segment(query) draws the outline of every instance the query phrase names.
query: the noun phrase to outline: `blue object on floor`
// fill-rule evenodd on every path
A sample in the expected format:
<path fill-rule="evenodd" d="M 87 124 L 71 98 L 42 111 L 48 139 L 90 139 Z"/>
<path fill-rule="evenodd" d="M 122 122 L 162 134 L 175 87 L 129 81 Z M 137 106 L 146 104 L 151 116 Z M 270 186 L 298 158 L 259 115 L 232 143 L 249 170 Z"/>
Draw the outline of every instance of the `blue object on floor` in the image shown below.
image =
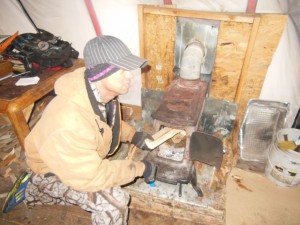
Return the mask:
<path fill-rule="evenodd" d="M 28 184 L 29 178 L 28 174 L 27 172 L 23 172 L 21 176 L 17 179 L 12 188 L 8 194 L 6 198 L 2 209 L 3 213 L 7 213 L 8 212 L 24 200 L 26 196 L 25 195 L 26 188 Z"/>
<path fill-rule="evenodd" d="M 151 187 L 155 187 L 155 182 L 150 182 L 149 185 Z"/>

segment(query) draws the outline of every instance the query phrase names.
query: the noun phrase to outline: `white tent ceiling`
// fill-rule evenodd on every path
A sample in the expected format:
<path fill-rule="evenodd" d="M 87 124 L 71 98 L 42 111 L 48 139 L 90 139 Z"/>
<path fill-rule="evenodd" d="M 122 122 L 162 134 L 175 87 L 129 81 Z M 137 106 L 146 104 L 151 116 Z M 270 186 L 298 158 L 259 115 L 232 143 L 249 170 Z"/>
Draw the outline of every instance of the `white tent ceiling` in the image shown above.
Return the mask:
<path fill-rule="evenodd" d="M 271 64 L 268 70 L 266 78 L 261 94 L 261 98 L 271 100 L 286 101 L 291 103 L 291 113 L 289 114 L 287 126 L 290 126 L 299 108 L 300 104 L 300 67 L 299 61 L 300 55 L 300 40 L 299 36 L 300 32 L 300 1 L 296 0 L 262 0 L 257 2 L 256 13 L 289 13 L 289 20 Z M 49 31 L 67 41 L 71 42 L 74 48 L 80 52 L 80 57 L 82 57 L 82 53 L 85 43 L 96 35 L 89 13 L 84 0 L 49 0 L 45 1 L 41 0 L 22 0 L 23 4 L 38 27 Z M 133 53 L 139 55 L 139 46 L 138 23 L 137 4 L 163 4 L 163 0 L 116 0 L 112 1 L 98 0 L 93 0 L 92 3 L 103 34 L 112 35 L 118 37 L 126 43 Z M 1 0 L 0 15 L 0 35 L 10 35 L 18 31 L 20 33 L 31 32 L 35 32 L 34 28 L 23 12 L 16 0 Z M 174 0 L 171 2 L 180 8 L 209 11 L 245 12 L 248 0 L 188 0 Z M 140 105 L 140 98 L 137 98 L 140 87 L 140 81 L 137 77 L 134 87 L 129 94 L 122 98 L 123 102 Z"/>

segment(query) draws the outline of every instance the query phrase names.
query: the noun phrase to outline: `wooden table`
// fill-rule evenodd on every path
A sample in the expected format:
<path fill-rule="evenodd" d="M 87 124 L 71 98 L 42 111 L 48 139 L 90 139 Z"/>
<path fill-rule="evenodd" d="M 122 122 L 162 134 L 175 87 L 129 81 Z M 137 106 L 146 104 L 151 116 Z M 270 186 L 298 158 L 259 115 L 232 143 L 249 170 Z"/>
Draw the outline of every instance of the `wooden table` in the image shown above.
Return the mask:
<path fill-rule="evenodd" d="M 22 110 L 23 110 L 47 94 L 53 90 L 55 81 L 60 77 L 65 74 L 71 72 L 80 67 L 84 66 L 84 63 L 82 59 L 78 59 L 73 61 L 73 66 L 69 68 L 64 69 L 57 71 L 46 70 L 38 75 L 40 79 L 36 85 L 24 86 L 16 86 L 15 84 L 21 77 L 9 78 L 0 82 L 0 113 L 7 115 L 13 127 L 23 151 L 24 149 L 24 141 L 25 137 L 29 134 L 30 130 L 29 126 L 26 120 Z"/>

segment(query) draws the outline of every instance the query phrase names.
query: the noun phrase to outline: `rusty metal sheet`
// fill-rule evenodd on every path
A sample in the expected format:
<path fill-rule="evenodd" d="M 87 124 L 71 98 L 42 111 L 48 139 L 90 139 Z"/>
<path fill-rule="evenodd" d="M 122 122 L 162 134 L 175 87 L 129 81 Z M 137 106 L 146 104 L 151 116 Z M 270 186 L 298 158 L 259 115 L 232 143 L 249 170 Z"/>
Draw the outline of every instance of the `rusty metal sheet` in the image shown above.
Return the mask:
<path fill-rule="evenodd" d="M 158 108 L 152 115 L 153 118 L 158 120 L 172 124 L 178 126 L 196 126 L 199 120 L 199 118 L 202 112 L 208 87 L 208 83 L 200 80 L 186 80 L 179 78 L 174 80 L 167 91 L 165 93 L 162 101 Z"/>

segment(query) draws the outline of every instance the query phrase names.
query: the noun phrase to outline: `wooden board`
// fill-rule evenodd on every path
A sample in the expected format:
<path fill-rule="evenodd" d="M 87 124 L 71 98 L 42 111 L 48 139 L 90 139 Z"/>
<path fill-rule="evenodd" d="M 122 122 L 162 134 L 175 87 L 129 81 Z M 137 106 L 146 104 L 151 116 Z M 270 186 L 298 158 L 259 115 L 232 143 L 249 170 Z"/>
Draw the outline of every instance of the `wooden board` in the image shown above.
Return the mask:
<path fill-rule="evenodd" d="M 234 101 L 235 96 L 238 85 L 243 63 L 248 46 L 248 42 L 252 28 L 252 24 L 247 23 L 243 23 L 222 21 L 220 27 L 216 53 L 216 58 L 212 75 L 212 79 L 210 96 L 217 99 L 221 99 L 229 101 Z"/>
<path fill-rule="evenodd" d="M 12 63 L 8 61 L 0 60 L 0 78 L 3 77 L 8 74 L 12 71 Z"/>
<path fill-rule="evenodd" d="M 253 29 L 255 32 L 252 31 L 252 37 L 249 42 L 252 46 L 248 49 L 252 49 L 247 52 L 246 59 L 244 60 L 243 69 L 240 78 L 239 86 L 236 92 L 235 102 L 239 103 L 239 107 L 236 126 L 234 132 L 233 141 L 233 145 L 234 153 L 236 154 L 240 153 L 237 145 L 238 141 L 238 135 L 239 131 L 246 109 L 248 101 L 253 98 L 259 98 L 268 68 L 272 60 L 273 55 L 277 47 L 287 22 L 288 16 L 284 15 L 264 14 L 266 15 L 260 15 L 260 18 L 254 24 Z M 234 159 L 238 160 L 238 155 Z"/>
<path fill-rule="evenodd" d="M 232 13 L 223 12 L 219 13 L 188 10 L 140 5 L 139 7 L 140 31 L 140 43 L 141 55 L 149 60 L 150 69 L 143 78 L 143 88 L 154 90 L 166 90 L 173 79 L 174 55 L 176 24 L 177 17 L 197 18 L 201 19 L 218 20 L 221 22 L 219 33 L 215 63 L 213 70 L 212 81 L 210 93 L 210 97 L 239 103 L 240 107 L 238 117 L 238 125 L 242 120 L 246 105 L 249 99 L 259 97 L 260 92 L 267 70 L 286 24 L 287 19 L 287 15 L 277 14 L 254 14 Z"/>
<path fill-rule="evenodd" d="M 141 5 L 144 14 L 163 15 L 167 16 L 180 17 L 199 18 L 213 20 L 227 21 L 231 21 L 249 23 L 253 23 L 253 14 L 238 13 L 218 12 L 208 12 L 202 11 L 192 10 L 173 8 L 163 6 L 161 7 L 157 7 L 146 5 Z"/>
<path fill-rule="evenodd" d="M 176 24 L 176 17 L 155 15 L 147 14 L 144 19 L 147 26 L 145 30 L 145 56 L 148 60 L 148 65 L 151 65 L 151 70 L 147 74 L 147 76 L 143 76 L 145 79 L 144 87 L 148 89 L 159 90 L 165 90 L 173 79 L 174 55 L 175 38 Z"/>
<path fill-rule="evenodd" d="M 140 41 L 141 55 L 149 60 L 150 69 L 143 77 L 143 87 L 146 89 L 165 91 L 173 79 L 174 53 L 176 23 L 177 17 L 195 18 L 217 20 L 221 22 L 220 27 L 215 62 L 212 74 L 212 80 L 210 92 L 210 97 L 238 103 L 239 107 L 237 122 L 238 126 L 243 118 L 247 103 L 252 98 L 258 98 L 265 78 L 266 73 L 278 44 L 282 33 L 285 27 L 287 19 L 287 15 L 281 14 L 241 14 L 223 12 L 219 13 L 205 12 L 172 8 L 164 8 L 139 5 L 140 25 Z M 237 133 L 235 131 L 234 144 L 236 148 Z"/>
<path fill-rule="evenodd" d="M 287 15 L 278 15 L 266 14 L 264 15 L 260 15 L 260 23 L 257 29 L 256 37 L 252 47 L 251 56 L 249 60 L 249 64 L 245 71 L 245 76 L 244 80 L 240 83 L 241 91 L 240 95 L 236 97 L 235 101 L 239 103 L 239 113 L 238 111 L 239 125 L 244 115 L 244 113 L 249 99 L 254 98 L 258 98 L 260 95 L 261 89 L 263 85 L 268 68 L 272 60 L 273 55 L 277 47 L 281 37 L 283 31 L 286 25 L 287 19 Z"/>
<path fill-rule="evenodd" d="M 248 28 L 253 22 L 255 17 L 251 14 L 231 13 L 216 13 L 187 10 L 173 8 L 141 5 L 139 5 L 139 23 L 141 56 L 147 58 L 150 70 L 146 72 L 146 76 L 142 76 L 142 84 L 143 88 L 154 90 L 166 90 L 169 85 L 172 81 L 174 77 L 173 73 L 176 26 L 177 17 L 197 18 L 202 19 L 226 21 L 228 26 L 223 26 L 225 38 L 224 39 L 226 40 L 226 31 L 231 31 L 229 27 L 231 26 L 235 31 L 233 35 L 237 34 L 240 28 L 235 28 L 230 22 L 234 24 L 248 24 Z M 237 42 L 234 43 L 239 55 L 244 47 L 242 42 L 238 43 L 239 39 L 236 37 Z M 220 39 L 219 44 L 225 48 L 230 41 L 226 42 Z M 222 69 L 222 65 L 220 65 L 218 73 L 221 73 L 220 68 Z M 228 72 L 223 80 L 225 82 L 226 77 L 229 73 Z M 246 39 L 243 35 L 239 34 L 242 38 Z M 233 56 L 232 61 L 237 58 Z M 243 25 L 245 30 L 247 25 Z M 230 32 L 227 36 L 230 37 Z M 241 31 L 244 32 L 243 28 Z"/>

